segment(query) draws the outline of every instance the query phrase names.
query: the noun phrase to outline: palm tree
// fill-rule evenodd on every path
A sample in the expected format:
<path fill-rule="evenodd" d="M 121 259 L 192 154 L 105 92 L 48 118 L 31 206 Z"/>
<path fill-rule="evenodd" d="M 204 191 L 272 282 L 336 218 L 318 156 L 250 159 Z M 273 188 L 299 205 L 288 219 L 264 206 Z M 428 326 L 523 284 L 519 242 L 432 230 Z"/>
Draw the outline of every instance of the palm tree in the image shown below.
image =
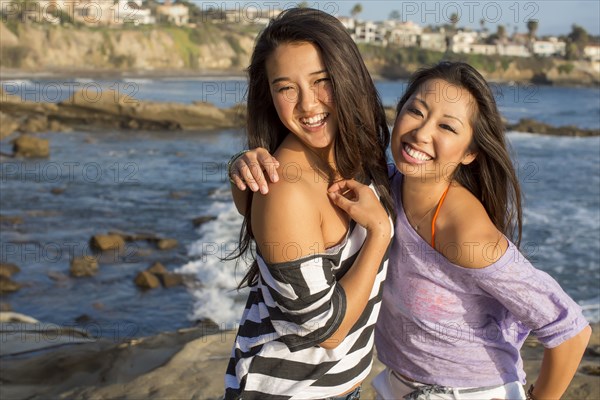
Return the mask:
<path fill-rule="evenodd" d="M 456 26 L 460 18 L 459 17 L 457 13 L 452 13 L 450 17 L 450 21 L 452 25 L 453 30 L 456 30 Z"/>
<path fill-rule="evenodd" d="M 538 21 L 536 20 L 531 19 L 527 21 L 528 39 L 528 47 L 530 52 L 533 53 L 534 41 L 538 27 Z"/>
<path fill-rule="evenodd" d="M 531 41 L 536 37 L 536 33 L 538 29 L 538 24 L 539 24 L 538 20 L 533 20 L 531 19 L 527 21 L 527 28 L 529 35 L 529 40 Z"/>
<path fill-rule="evenodd" d="M 399 20 L 401 19 L 401 15 L 399 11 L 397 10 L 392 10 L 390 13 L 388 18 L 391 20 Z"/>
<path fill-rule="evenodd" d="M 358 3 L 354 5 L 350 12 L 353 18 L 360 14 L 363 10 L 362 5 L 359 3 Z"/>

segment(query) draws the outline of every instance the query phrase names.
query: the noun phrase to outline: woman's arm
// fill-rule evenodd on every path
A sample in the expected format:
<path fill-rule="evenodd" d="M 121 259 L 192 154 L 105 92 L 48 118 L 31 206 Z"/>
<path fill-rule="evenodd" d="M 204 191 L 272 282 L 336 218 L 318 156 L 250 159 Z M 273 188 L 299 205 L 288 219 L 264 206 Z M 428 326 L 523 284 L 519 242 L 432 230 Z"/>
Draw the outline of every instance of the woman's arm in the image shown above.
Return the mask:
<path fill-rule="evenodd" d="M 590 338 L 592 332 L 590 326 L 586 326 L 580 333 L 564 342 L 556 347 L 545 349 L 539 377 L 534 385 L 534 389 L 532 393 L 535 400 L 560 399 L 568 387 L 576 372 Z"/>
<path fill-rule="evenodd" d="M 547 343 L 539 375 L 532 393 L 534 400 L 560 399 L 568 387 L 578 367 L 592 332 L 575 302 L 567 296 L 557 283 L 547 274 L 535 269 L 515 247 L 510 249 L 507 241 L 494 226 L 481 206 L 468 203 L 469 198 L 455 199 L 454 208 L 450 208 L 450 227 L 442 231 L 447 237 L 440 240 L 442 250 L 445 242 L 462 244 L 462 255 L 453 258 L 446 256 L 454 263 L 474 271 L 472 275 L 484 289 L 518 317 L 520 321 L 531 328 L 542 343 Z M 499 261 L 504 263 L 502 268 L 487 272 L 485 268 Z"/>
<path fill-rule="evenodd" d="M 304 189 L 302 181 L 295 183 L 284 181 L 272 188 L 271 193 L 267 196 L 259 196 L 254 199 L 252 209 L 253 232 L 263 259 L 269 264 L 287 263 L 323 252 L 327 245 L 323 237 L 320 212 L 314 205 L 314 194 Z M 334 348 L 343 341 L 362 313 L 367 304 L 380 266 L 390 241 L 392 228 L 385 210 L 371 189 L 354 181 L 344 185 L 345 191 L 351 191 L 354 195 L 351 201 L 343 197 L 340 193 L 331 194 L 329 198 L 356 219 L 354 220 L 366 229 L 366 239 L 357 258 L 350 269 L 340 281 L 332 284 L 341 286 L 345 295 L 345 312 L 336 325 L 337 329 L 316 343 L 328 349 Z M 292 317 L 303 321 L 301 314 Z M 317 274 L 313 279 L 324 279 Z M 323 328 L 315 325 L 314 329 Z"/>
<path fill-rule="evenodd" d="M 329 196 L 333 203 L 350 215 L 350 217 L 367 230 L 367 237 L 360 253 L 352 267 L 339 282 L 346 294 L 347 302 L 346 315 L 337 331 L 328 339 L 319 345 L 330 350 L 341 343 L 359 318 L 369 300 L 378 270 L 388 248 L 392 234 L 392 229 L 388 217 L 380 203 L 370 188 L 353 180 L 337 182 L 329 190 Z M 348 195 L 351 191 L 353 195 L 350 200 Z M 379 214 L 379 218 L 371 218 L 372 216 Z"/>

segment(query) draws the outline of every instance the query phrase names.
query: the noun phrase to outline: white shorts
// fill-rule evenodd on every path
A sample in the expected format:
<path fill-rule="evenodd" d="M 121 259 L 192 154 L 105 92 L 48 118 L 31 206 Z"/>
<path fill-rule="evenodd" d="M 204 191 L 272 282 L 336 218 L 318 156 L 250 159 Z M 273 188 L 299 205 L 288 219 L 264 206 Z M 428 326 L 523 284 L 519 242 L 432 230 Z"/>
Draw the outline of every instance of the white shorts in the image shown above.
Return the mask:
<path fill-rule="evenodd" d="M 525 392 L 522 386 L 519 382 L 511 382 L 504 385 L 489 389 L 484 389 L 477 391 L 470 391 L 466 393 L 460 393 L 460 389 L 470 389 L 468 388 L 452 388 L 452 393 L 430 393 L 428 399 L 434 400 L 488 400 L 493 399 L 526 400 Z M 376 400 L 401 400 L 407 395 L 416 389 L 410 386 L 402 381 L 393 373 L 391 369 L 387 368 L 372 380 L 371 384 L 374 388 L 377 394 Z M 422 384 L 416 383 L 410 383 L 415 386 L 423 386 Z"/>

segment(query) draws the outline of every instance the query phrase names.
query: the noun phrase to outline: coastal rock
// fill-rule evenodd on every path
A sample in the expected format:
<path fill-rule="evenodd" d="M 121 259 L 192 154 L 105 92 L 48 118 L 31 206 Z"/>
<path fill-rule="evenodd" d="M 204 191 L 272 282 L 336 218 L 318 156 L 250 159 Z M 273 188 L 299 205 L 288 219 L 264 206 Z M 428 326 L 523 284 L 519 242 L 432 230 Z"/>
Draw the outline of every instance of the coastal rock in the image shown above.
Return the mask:
<path fill-rule="evenodd" d="M 207 130 L 228 128 L 236 126 L 240 122 L 236 119 L 234 110 L 220 109 L 212 104 L 204 102 L 197 102 L 190 104 L 167 102 L 140 101 L 132 97 L 106 91 L 100 92 L 92 97 L 87 91 L 82 90 L 77 92 L 69 99 L 58 104 L 57 119 L 70 125 L 92 125 L 129 129 L 171 129 L 194 130 Z"/>
<path fill-rule="evenodd" d="M 105 235 L 94 235 L 90 240 L 90 247 L 96 250 L 102 251 L 113 250 L 122 250 L 125 246 L 125 241 L 123 237 L 119 235 L 111 234 Z"/>
<path fill-rule="evenodd" d="M 175 248 L 178 246 L 178 241 L 175 239 L 170 238 L 166 238 L 164 239 L 159 239 L 156 243 L 156 247 L 160 250 L 167 250 Z"/>
<path fill-rule="evenodd" d="M 54 187 L 56 188 L 52 188 L 50 192 L 55 195 L 59 195 L 65 192 L 66 189 L 62 187 Z"/>
<path fill-rule="evenodd" d="M 201 217 L 194 218 L 192 221 L 194 227 L 198 227 L 206 223 L 216 219 L 216 216 L 199 216 Z"/>
<path fill-rule="evenodd" d="M 165 288 L 169 288 L 181 285 L 183 284 L 183 279 L 181 275 L 173 273 L 167 272 L 168 273 L 159 274 L 158 277 L 162 284 Z"/>
<path fill-rule="evenodd" d="M 596 129 L 584 129 L 574 126 L 565 126 L 557 127 L 550 125 L 531 119 L 521 119 L 517 124 L 509 124 L 506 126 L 507 130 L 522 132 L 562 136 L 577 136 L 579 137 L 600 136 L 600 130 Z"/>
<path fill-rule="evenodd" d="M 2 275 L 0 275 L 0 293 L 12 293 L 18 291 L 22 286 L 22 285 L 18 283 L 13 281 L 9 278 Z"/>
<path fill-rule="evenodd" d="M 7 278 L 11 278 L 13 274 L 20 272 L 20 268 L 16 265 L 11 263 L 0 263 L 0 276 L 6 277 Z"/>
<path fill-rule="evenodd" d="M 49 126 L 48 119 L 46 115 L 32 115 L 27 118 L 23 124 L 19 127 L 19 131 L 26 133 L 37 133 L 47 131 Z"/>
<path fill-rule="evenodd" d="M 13 151 L 15 155 L 28 158 L 44 158 L 48 157 L 50 153 L 49 142 L 48 140 L 34 137 L 27 135 L 22 135 L 13 141 Z"/>
<path fill-rule="evenodd" d="M 232 344 L 236 335 L 236 331 L 221 331 L 218 326 L 202 324 L 198 327 L 181 329 L 174 333 L 162 333 L 155 336 L 135 339 L 136 346 L 130 345 L 132 338 L 118 343 L 108 340 L 74 346 L 65 346 L 44 352 L 33 353 L 27 358 L 3 358 L 2 369 L 3 383 L 0 387 L 1 394 L 11 394 L 10 398 L 60 398 L 97 399 L 129 398 L 150 399 L 221 399 L 223 394 L 223 379 L 230 357 Z M 580 367 L 563 398 L 582 400 L 597 400 L 600 396 L 600 389 L 597 376 L 587 375 Z M 535 381 L 539 373 L 544 346 L 521 350 L 528 381 Z M 375 355 L 372 370 L 364 382 L 361 398 L 374 399 L 376 394 L 370 384 L 373 378 L 385 368 Z M 590 345 L 599 345 L 600 327 L 595 323 Z M 583 365 L 598 364 L 585 355 Z M 31 340 L 39 339 L 39 335 Z"/>
<path fill-rule="evenodd" d="M 582 372 L 588 375 L 596 376 L 600 376 L 600 365 L 584 365 L 581 369 Z"/>
<path fill-rule="evenodd" d="M 158 278 L 152 273 L 145 271 L 141 271 L 136 277 L 134 281 L 137 286 L 143 289 L 152 289 L 156 288 L 160 286 L 160 282 Z"/>
<path fill-rule="evenodd" d="M 159 262 L 155 262 L 151 267 L 145 271 L 152 274 L 158 278 L 163 287 L 168 288 L 174 287 L 183 284 L 183 279 L 181 275 L 169 272 L 163 264 Z"/>
<path fill-rule="evenodd" d="M 19 216 L 12 216 L 0 215 L 0 224 L 13 225 L 23 224 L 23 218 Z"/>
<path fill-rule="evenodd" d="M 19 128 L 20 124 L 18 120 L 0 111 L 0 140 L 1 140 L 9 136 Z"/>
<path fill-rule="evenodd" d="M 70 272 L 71 276 L 75 277 L 79 277 L 92 276 L 96 274 L 98 270 L 98 264 L 96 259 L 92 257 L 87 256 L 73 258 L 70 267 Z"/>
<path fill-rule="evenodd" d="M 128 233 L 121 231 L 117 230 L 113 230 L 108 232 L 109 235 L 114 235 L 121 236 L 125 242 L 146 241 L 155 241 L 160 239 L 156 234 L 150 233 Z"/>
<path fill-rule="evenodd" d="M 155 262 L 152 266 L 147 269 L 146 271 L 155 275 L 159 275 L 168 273 L 168 271 L 166 268 L 163 264 L 159 262 Z"/>

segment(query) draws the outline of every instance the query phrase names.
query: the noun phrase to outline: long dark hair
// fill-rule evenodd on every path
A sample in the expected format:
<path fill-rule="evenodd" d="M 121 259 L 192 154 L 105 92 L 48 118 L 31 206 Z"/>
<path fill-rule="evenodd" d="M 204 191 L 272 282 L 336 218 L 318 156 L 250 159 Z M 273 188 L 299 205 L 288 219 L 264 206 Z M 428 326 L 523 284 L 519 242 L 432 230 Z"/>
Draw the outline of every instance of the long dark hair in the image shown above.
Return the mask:
<path fill-rule="evenodd" d="M 467 189 L 481 201 L 487 213 L 497 229 L 513 240 L 519 247 L 522 231 L 522 211 L 520 186 L 515 169 L 512 163 L 506 141 L 503 122 L 492 92 L 486 81 L 476 69 L 465 63 L 443 61 L 435 66 L 418 70 L 411 78 L 407 89 L 397 106 L 397 115 L 411 96 L 427 81 L 434 79 L 440 79 L 467 90 L 475 100 L 476 108 L 472 113 L 471 122 L 473 129 L 473 140 L 471 150 L 478 153 L 475 160 L 467 165 L 460 164 L 454 172 L 453 178 Z"/>
<path fill-rule="evenodd" d="M 332 84 L 335 110 L 338 122 L 339 132 L 335 140 L 335 155 L 336 169 L 343 178 L 368 177 L 376 187 L 384 206 L 390 215 L 395 215 L 390 193 L 385 151 L 389 143 L 390 136 L 382 103 L 356 45 L 339 20 L 325 12 L 308 8 L 295 8 L 285 11 L 271 21 L 258 37 L 248 69 L 247 118 L 247 130 L 248 148 L 265 147 L 270 153 L 274 153 L 289 132 L 280 120 L 272 100 L 266 68 L 266 61 L 279 45 L 287 43 L 311 43 L 319 49 Z M 240 257 L 250 249 L 253 238 L 251 223 L 251 211 L 252 195 L 249 193 L 238 248 L 232 258 Z M 255 260 L 238 287 L 255 284 L 258 277 L 258 267 Z"/>

